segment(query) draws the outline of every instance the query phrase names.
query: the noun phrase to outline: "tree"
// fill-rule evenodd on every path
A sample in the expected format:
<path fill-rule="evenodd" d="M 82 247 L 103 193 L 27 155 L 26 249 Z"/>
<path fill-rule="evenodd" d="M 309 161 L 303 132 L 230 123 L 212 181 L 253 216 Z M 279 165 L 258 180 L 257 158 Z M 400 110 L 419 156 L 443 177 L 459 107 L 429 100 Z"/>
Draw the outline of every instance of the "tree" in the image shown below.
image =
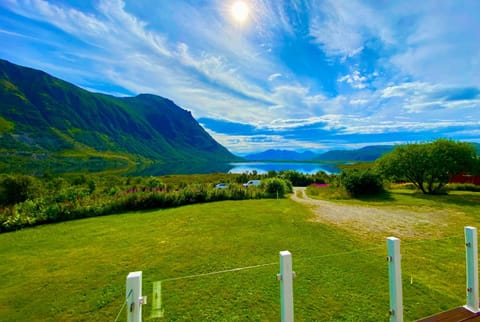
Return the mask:
<path fill-rule="evenodd" d="M 285 193 L 290 192 L 291 192 L 292 189 L 291 184 L 288 180 L 281 179 L 283 178 L 268 178 L 264 180 L 262 180 L 262 185 L 265 189 L 267 193 L 271 194 L 275 194 L 278 196 L 283 197 Z"/>
<path fill-rule="evenodd" d="M 392 151 L 384 155 L 375 162 L 380 172 L 385 176 L 398 181 L 405 180 L 412 182 L 419 190 L 426 194 L 434 194 L 442 192 L 444 187 L 449 181 L 451 177 L 459 173 L 472 171 L 477 158 L 474 146 L 469 143 L 456 141 L 445 139 L 439 139 L 429 143 L 422 143 L 402 145 L 398 146 Z"/>

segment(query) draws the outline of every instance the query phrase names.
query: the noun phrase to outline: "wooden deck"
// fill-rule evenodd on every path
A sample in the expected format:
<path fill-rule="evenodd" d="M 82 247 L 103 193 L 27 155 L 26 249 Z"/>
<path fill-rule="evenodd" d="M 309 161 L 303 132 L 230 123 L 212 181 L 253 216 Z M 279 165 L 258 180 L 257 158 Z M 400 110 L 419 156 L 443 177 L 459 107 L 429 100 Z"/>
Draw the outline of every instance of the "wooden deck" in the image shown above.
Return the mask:
<path fill-rule="evenodd" d="M 480 313 L 474 313 L 463 307 L 459 307 L 445 312 L 421 319 L 416 322 L 456 322 L 467 321 L 471 322 L 475 321 L 480 322 Z"/>

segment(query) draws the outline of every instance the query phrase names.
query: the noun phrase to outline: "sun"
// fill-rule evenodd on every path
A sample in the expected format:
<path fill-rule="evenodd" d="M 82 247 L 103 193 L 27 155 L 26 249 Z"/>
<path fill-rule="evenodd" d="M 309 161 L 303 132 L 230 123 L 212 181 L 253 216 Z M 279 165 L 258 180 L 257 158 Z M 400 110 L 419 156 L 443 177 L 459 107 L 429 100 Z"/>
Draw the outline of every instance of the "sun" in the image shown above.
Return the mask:
<path fill-rule="evenodd" d="M 231 11 L 232 17 L 233 17 L 235 21 L 239 23 L 243 23 L 248 19 L 250 11 L 249 7 L 245 1 L 236 1 L 232 4 Z"/>

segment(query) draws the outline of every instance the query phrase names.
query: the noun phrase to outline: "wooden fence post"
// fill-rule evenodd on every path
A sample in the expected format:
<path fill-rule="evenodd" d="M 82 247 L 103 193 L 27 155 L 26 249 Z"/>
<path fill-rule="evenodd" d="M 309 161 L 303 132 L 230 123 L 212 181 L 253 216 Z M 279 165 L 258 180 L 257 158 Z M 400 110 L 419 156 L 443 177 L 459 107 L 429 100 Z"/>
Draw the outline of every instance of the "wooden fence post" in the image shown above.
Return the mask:
<path fill-rule="evenodd" d="M 387 256 L 389 271 L 389 280 L 390 302 L 390 322 L 403 322 L 403 296 L 402 287 L 401 266 L 400 243 L 400 239 L 393 237 L 388 237 L 387 240 L 388 258 Z"/>
<path fill-rule="evenodd" d="M 464 230 L 465 234 L 466 256 L 466 303 L 465 308 L 473 312 L 479 312 L 479 290 L 478 267 L 478 253 L 477 230 L 475 227 L 465 227 Z"/>
<path fill-rule="evenodd" d="M 293 281 L 294 273 L 292 270 L 292 257 L 290 251 L 280 251 L 280 272 L 277 276 L 280 281 L 281 305 L 281 322 L 294 322 L 293 301 Z"/>

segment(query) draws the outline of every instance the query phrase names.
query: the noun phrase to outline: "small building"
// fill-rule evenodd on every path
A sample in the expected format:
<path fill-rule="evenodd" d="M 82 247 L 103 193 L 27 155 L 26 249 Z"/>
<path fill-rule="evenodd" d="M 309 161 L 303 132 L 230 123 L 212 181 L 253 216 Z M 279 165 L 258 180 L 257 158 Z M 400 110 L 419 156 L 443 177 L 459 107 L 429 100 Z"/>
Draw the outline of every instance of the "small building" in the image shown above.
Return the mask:
<path fill-rule="evenodd" d="M 456 175 L 451 178 L 449 183 L 469 184 L 480 185 L 480 175 L 473 175 L 461 173 Z"/>

